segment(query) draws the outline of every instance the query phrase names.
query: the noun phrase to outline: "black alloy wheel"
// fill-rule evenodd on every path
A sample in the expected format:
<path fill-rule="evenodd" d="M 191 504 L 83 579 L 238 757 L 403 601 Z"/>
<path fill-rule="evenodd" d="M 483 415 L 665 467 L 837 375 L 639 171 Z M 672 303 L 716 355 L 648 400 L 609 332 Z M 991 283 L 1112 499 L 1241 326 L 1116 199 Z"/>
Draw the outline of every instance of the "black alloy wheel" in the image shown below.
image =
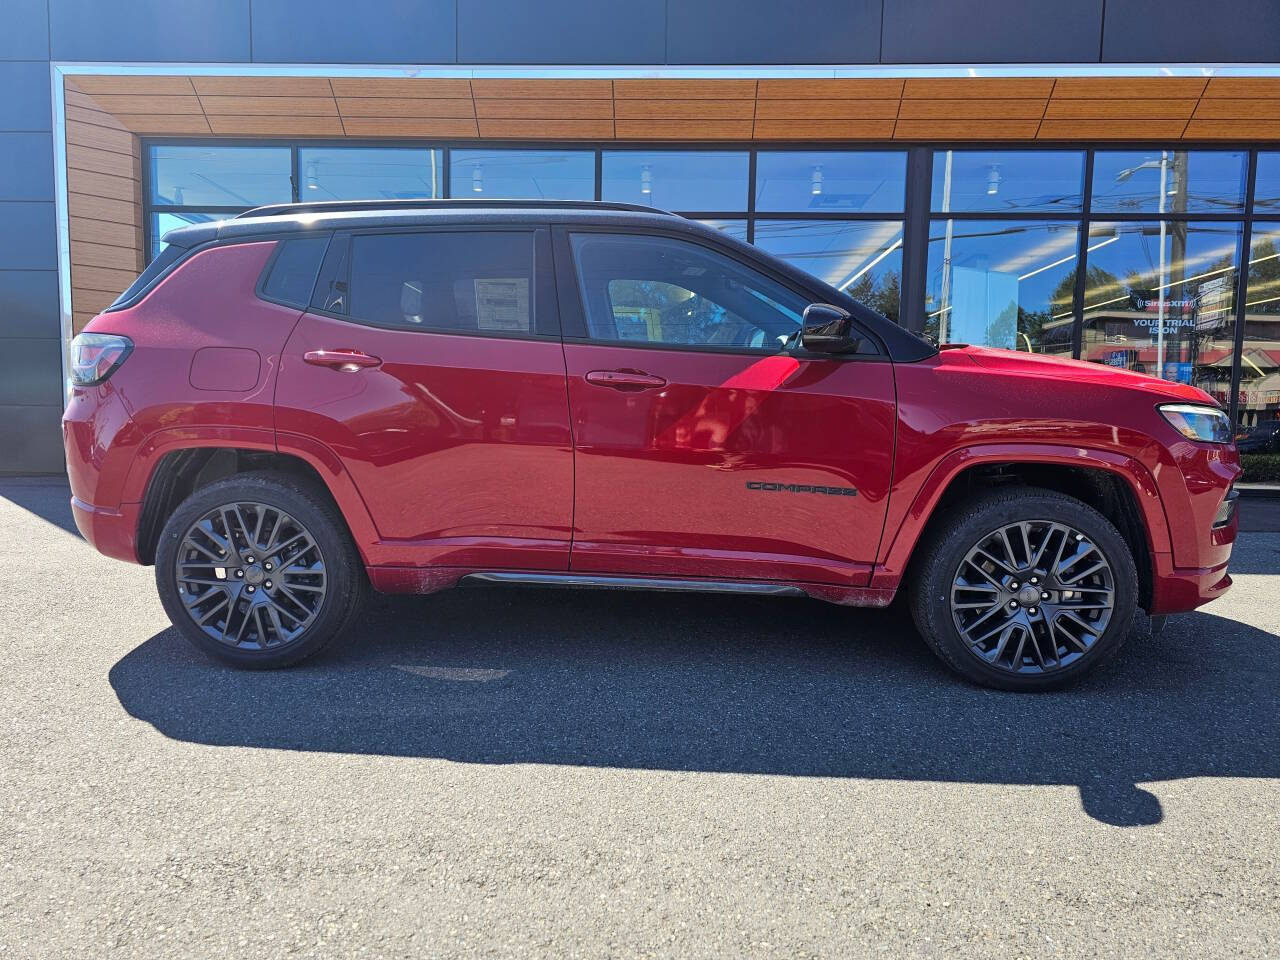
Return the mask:
<path fill-rule="evenodd" d="M 315 620 L 327 592 L 324 558 L 312 534 L 293 516 L 268 504 L 242 501 L 213 507 L 190 526 L 178 547 L 174 573 L 187 613 L 198 628 L 214 640 L 241 649 L 262 650 L 292 642 Z"/>
<path fill-rule="evenodd" d="M 1115 602 L 1114 576 L 1109 560 L 1082 531 L 1046 518 L 1009 523 L 983 536 L 964 556 L 953 578 L 950 603 L 953 622 L 973 653 L 989 664 L 1016 673 L 1042 673 L 1064 668 L 1086 654 L 1110 625 Z"/>

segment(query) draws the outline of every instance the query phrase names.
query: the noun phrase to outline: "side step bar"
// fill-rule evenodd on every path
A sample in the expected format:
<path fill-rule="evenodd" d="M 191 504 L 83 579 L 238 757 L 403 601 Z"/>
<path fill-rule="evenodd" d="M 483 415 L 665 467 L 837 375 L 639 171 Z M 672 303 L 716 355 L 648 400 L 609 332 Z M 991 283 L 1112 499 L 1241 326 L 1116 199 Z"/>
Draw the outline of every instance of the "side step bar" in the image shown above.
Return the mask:
<path fill-rule="evenodd" d="M 672 592 L 686 592 L 805 597 L 806 593 L 798 587 L 783 584 L 743 581 L 726 581 L 541 572 L 479 572 L 465 575 L 458 583 L 491 583 L 584 589 L 617 590 L 642 590 Z"/>

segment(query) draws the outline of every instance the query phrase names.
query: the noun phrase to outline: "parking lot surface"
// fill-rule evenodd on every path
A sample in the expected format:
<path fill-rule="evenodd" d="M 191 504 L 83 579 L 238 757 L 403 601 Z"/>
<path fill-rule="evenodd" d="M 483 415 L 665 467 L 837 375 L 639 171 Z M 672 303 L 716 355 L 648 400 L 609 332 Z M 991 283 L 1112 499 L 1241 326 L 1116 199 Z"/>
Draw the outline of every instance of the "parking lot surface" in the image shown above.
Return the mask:
<path fill-rule="evenodd" d="M 799 956 L 1270 956 L 1280 941 L 1280 550 L 1274 507 L 1257 507 L 1235 553 L 1233 591 L 1152 639 L 1144 621 L 1116 662 L 1069 692 L 1023 696 L 975 688 L 948 674 L 921 645 L 904 613 L 851 611 L 804 600 L 470 588 L 423 598 L 378 599 L 343 650 L 286 672 L 240 673 L 208 662 L 168 628 L 149 570 L 101 558 L 74 533 L 63 482 L 0 479 L 0 865 L 0 956 Z"/>

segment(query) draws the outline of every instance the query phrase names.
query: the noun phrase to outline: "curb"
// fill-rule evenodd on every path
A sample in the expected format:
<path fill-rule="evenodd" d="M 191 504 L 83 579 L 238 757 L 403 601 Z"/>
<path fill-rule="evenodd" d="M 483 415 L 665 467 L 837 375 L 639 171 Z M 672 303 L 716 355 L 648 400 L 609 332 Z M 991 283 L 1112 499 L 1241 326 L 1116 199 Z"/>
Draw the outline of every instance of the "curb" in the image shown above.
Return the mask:
<path fill-rule="evenodd" d="M 1262 483 L 1236 483 L 1235 488 L 1242 498 L 1255 499 L 1280 499 L 1280 484 Z"/>

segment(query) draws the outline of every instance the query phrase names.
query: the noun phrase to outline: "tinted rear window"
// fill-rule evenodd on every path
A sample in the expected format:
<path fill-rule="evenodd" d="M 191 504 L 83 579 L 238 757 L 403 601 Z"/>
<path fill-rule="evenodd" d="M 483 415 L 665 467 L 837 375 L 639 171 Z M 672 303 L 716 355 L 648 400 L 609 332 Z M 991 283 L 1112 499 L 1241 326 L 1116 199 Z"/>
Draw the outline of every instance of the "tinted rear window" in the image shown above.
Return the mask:
<path fill-rule="evenodd" d="M 525 336 L 534 332 L 534 233 L 472 231 L 357 235 L 351 238 L 349 312 L 351 319 L 392 328 Z"/>
<path fill-rule="evenodd" d="M 267 267 L 267 273 L 261 285 L 262 296 L 266 299 L 303 308 L 309 303 L 322 260 L 330 238 L 326 235 L 281 241 L 280 247 Z"/>

